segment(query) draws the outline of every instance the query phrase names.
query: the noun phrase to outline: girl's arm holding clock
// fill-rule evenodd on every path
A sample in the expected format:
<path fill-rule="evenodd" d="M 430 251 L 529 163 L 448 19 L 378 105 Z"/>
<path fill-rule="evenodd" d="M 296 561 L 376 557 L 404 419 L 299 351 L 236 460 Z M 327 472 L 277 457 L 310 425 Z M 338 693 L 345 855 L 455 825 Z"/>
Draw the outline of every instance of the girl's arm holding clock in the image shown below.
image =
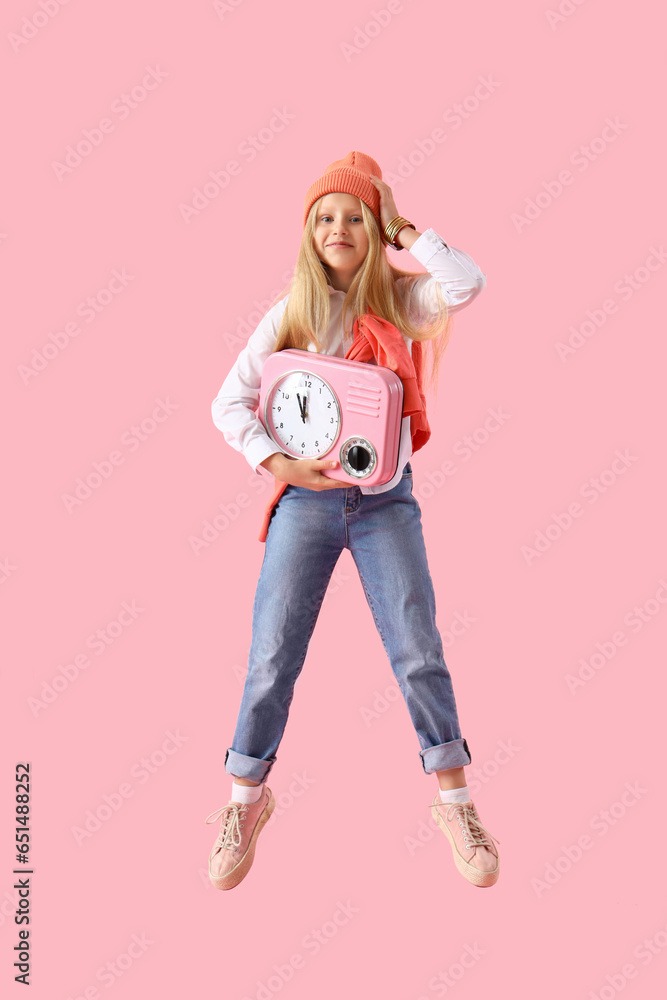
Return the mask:
<path fill-rule="evenodd" d="M 319 470 L 326 468 L 333 468 L 339 464 L 337 460 L 329 459 L 294 459 L 280 452 L 276 452 L 260 463 L 260 464 L 278 479 L 289 484 L 318 491 L 335 488 L 346 488 L 349 484 L 323 475 Z"/>

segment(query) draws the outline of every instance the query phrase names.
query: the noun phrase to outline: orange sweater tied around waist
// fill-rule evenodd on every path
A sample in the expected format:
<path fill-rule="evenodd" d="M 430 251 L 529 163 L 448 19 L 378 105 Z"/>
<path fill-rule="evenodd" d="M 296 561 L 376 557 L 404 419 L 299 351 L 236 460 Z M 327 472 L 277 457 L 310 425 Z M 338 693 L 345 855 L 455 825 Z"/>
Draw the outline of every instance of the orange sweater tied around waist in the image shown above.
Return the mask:
<path fill-rule="evenodd" d="M 404 392 L 402 417 L 411 416 L 410 430 L 413 453 L 425 445 L 431 434 L 426 412 L 426 402 L 423 384 L 423 342 L 413 341 L 411 354 L 400 331 L 390 322 L 382 319 L 370 311 L 356 319 L 353 328 L 353 342 L 345 355 L 346 359 L 367 363 L 374 358 L 377 364 L 393 370 L 402 381 Z M 259 541 L 265 542 L 273 510 L 288 484 L 274 476 L 275 486 L 274 493 L 265 508 Z"/>

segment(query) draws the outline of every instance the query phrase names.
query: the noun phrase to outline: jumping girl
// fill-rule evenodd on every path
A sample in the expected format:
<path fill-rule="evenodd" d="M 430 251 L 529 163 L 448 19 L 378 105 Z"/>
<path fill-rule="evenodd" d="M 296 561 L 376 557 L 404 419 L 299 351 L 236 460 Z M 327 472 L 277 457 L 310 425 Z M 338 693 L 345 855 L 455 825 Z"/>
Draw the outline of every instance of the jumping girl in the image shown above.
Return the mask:
<path fill-rule="evenodd" d="M 275 494 L 267 506 L 259 539 L 266 545 L 254 602 L 248 669 L 232 744 L 226 751 L 225 772 L 233 777 L 230 801 L 205 819 L 209 824 L 220 818 L 220 830 L 209 857 L 209 876 L 216 889 L 233 889 L 251 869 L 258 835 L 274 810 L 275 800 L 266 784 L 284 731 L 293 694 L 331 575 L 343 547 L 350 550 L 387 655 L 416 731 L 423 771 L 437 776 L 439 788 L 429 808 L 450 843 L 457 868 L 474 886 L 492 886 L 499 877 L 499 857 L 494 838 L 482 824 L 467 787 L 464 766 L 472 762 L 468 744 L 461 734 L 453 689 L 435 619 L 435 598 L 423 539 L 420 507 L 414 495 L 410 456 L 429 439 L 422 357 L 428 341 L 433 349 L 432 379 L 448 339 L 450 314 L 468 305 L 485 286 L 487 278 L 468 255 L 447 245 L 433 229 L 417 232 L 414 225 L 398 215 L 393 196 L 375 159 L 356 151 L 329 165 L 305 196 L 303 237 L 289 293 L 270 308 L 240 353 L 212 405 L 213 422 L 256 472 L 262 467 L 275 477 Z M 257 415 L 263 363 L 271 353 L 290 347 L 392 367 L 404 384 L 404 400 L 397 470 L 390 482 L 374 486 L 349 485 L 323 473 L 339 464 L 335 453 L 320 459 L 295 459 L 280 452 Z M 409 250 L 427 272 L 402 271 L 390 264 L 383 246 Z"/>

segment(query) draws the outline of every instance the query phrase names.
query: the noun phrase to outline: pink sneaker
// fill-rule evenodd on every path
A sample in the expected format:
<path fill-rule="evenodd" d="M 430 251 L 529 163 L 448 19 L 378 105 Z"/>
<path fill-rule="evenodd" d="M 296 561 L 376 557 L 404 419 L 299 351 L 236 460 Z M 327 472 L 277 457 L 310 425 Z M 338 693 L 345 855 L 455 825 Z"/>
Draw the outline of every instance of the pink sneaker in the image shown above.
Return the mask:
<path fill-rule="evenodd" d="M 221 821 L 219 834 L 209 856 L 209 878 L 216 889 L 232 889 L 246 876 L 253 862 L 256 843 L 259 834 L 271 815 L 275 807 L 275 800 L 269 788 L 265 785 L 259 800 L 255 803 L 245 804 L 230 800 L 228 804 L 211 813 L 204 822 L 213 824 L 219 817 Z"/>
<path fill-rule="evenodd" d="M 442 803 L 438 791 L 431 806 L 438 825 L 449 839 L 452 847 L 456 866 L 466 879 L 475 885 L 485 888 L 496 883 L 499 875 L 499 857 L 498 852 L 492 841 L 499 843 L 481 824 L 475 807 L 471 799 L 464 803 Z"/>

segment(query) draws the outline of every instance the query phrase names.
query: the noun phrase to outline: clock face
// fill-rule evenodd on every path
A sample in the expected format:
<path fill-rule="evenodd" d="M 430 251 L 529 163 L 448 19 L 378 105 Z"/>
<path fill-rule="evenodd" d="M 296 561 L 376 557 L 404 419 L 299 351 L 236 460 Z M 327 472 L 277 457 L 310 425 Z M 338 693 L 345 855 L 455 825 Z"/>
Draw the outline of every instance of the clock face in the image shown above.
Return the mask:
<path fill-rule="evenodd" d="M 266 425 L 272 437 L 287 454 L 297 458 L 318 458 L 328 453 L 340 435 L 341 417 L 337 396 L 329 384 L 319 376 L 307 371 L 299 370 L 284 374 L 274 383 L 266 397 L 265 409 Z"/>

